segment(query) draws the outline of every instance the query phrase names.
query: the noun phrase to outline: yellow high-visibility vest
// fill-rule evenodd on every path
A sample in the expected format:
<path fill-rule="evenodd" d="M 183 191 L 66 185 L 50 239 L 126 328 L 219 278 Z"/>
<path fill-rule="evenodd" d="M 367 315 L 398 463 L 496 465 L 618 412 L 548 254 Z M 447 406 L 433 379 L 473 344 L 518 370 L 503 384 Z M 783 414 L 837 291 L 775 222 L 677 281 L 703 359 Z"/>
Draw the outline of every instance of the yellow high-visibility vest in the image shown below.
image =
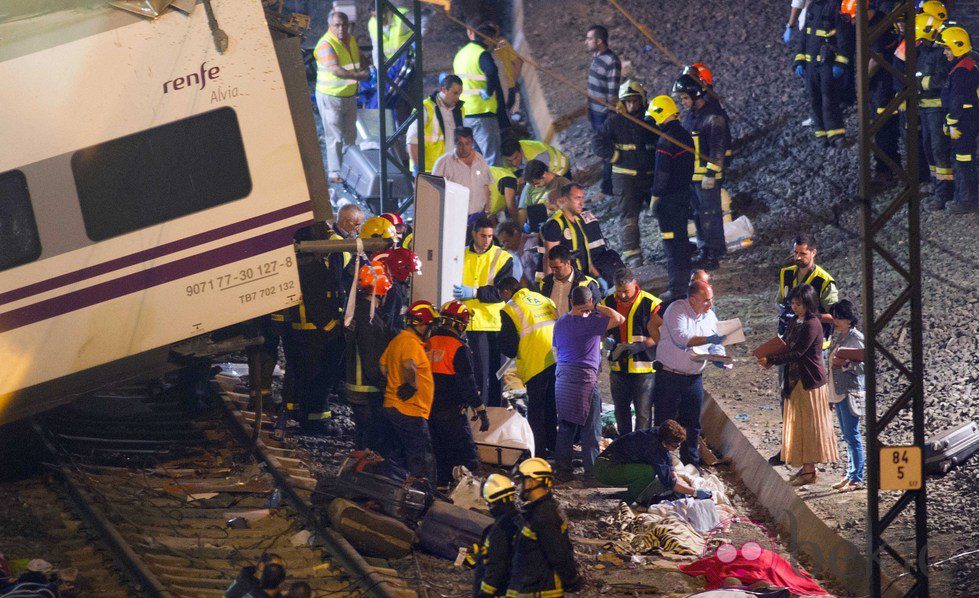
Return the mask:
<path fill-rule="evenodd" d="M 632 343 L 646 340 L 647 336 L 646 324 L 656 307 L 662 303 L 659 298 L 640 289 L 638 294 L 633 303 L 626 319 L 627 333 L 627 340 L 622 342 Z M 626 361 L 628 373 L 650 373 L 655 371 L 647 350 L 636 355 L 629 356 Z M 617 300 L 614 294 L 606 298 L 604 304 L 616 310 Z M 621 371 L 620 361 L 616 361 L 611 364 L 611 371 Z"/>
<path fill-rule="evenodd" d="M 520 140 L 519 142 L 524 158 L 524 165 L 531 160 L 535 159 L 540 155 L 546 153 L 549 158 L 549 163 L 548 170 L 556 175 L 565 176 L 569 169 L 569 162 L 567 157 L 563 152 L 552 146 L 536 140 Z"/>
<path fill-rule="evenodd" d="M 388 60 L 411 36 L 411 31 L 397 15 L 391 15 L 390 23 L 383 28 L 383 39 L 384 60 Z M 368 22 L 368 31 L 373 41 L 377 28 L 377 21 L 376 16 L 371 16 Z M 405 7 L 396 9 L 403 15 L 408 16 L 409 8 Z"/>
<path fill-rule="evenodd" d="M 481 254 L 474 253 L 470 247 L 466 249 L 464 260 L 462 284 L 468 286 L 476 288 L 493 284 L 496 276 L 512 257 L 499 246 L 493 245 L 485 252 Z M 499 331 L 501 327 L 500 313 L 504 306 L 504 302 L 492 303 L 485 303 L 476 298 L 464 301 L 470 313 L 470 321 L 467 331 Z"/>
<path fill-rule="evenodd" d="M 831 275 L 819 266 L 815 265 L 812 271 L 800 284 L 809 284 L 814 288 L 821 301 L 830 284 L 836 281 Z M 796 277 L 799 266 L 793 265 L 781 269 L 779 278 L 780 282 L 778 297 L 780 303 L 784 301 L 792 289 L 796 286 Z M 822 324 L 824 336 L 823 350 L 828 349 L 831 343 L 831 337 L 833 330 L 833 324 Z"/>
<path fill-rule="evenodd" d="M 453 72 L 462 79 L 464 100 L 463 111 L 464 116 L 475 114 L 496 113 L 498 104 L 495 94 L 484 100 L 480 93 L 489 91 L 488 83 L 486 75 L 479 66 L 479 58 L 486 49 L 479 43 L 471 41 L 460 49 L 455 56 L 453 62 Z"/>
<path fill-rule="evenodd" d="M 504 194 L 499 191 L 499 181 L 507 177 L 517 178 L 515 172 L 512 168 L 490 166 L 490 192 L 491 193 L 489 214 L 493 214 L 507 208 Z"/>
<path fill-rule="evenodd" d="M 510 317 L 518 331 L 519 339 L 516 363 L 517 375 L 525 384 L 532 378 L 556 362 L 552 351 L 553 327 L 556 320 L 556 307 L 549 298 L 528 289 L 519 289 L 505 305 L 503 311 Z"/>
<path fill-rule="evenodd" d="M 437 159 L 445 153 L 445 139 L 444 132 L 438 124 L 438 117 L 436 112 L 439 108 L 430 96 L 423 101 L 423 127 L 425 167 L 422 172 L 431 173 Z M 418 139 L 408 139 L 408 143 L 416 143 Z M 414 168 L 415 164 L 414 160 L 410 160 L 411 167 Z"/>
<path fill-rule="evenodd" d="M 343 79 L 332 74 L 325 64 L 325 56 L 327 48 L 332 48 L 337 57 L 338 65 L 342 68 L 348 70 L 355 70 L 359 68 L 360 62 L 359 48 L 354 37 L 349 35 L 346 48 L 338 38 L 329 31 L 320 38 L 313 53 L 317 63 L 317 79 L 316 88 L 317 92 L 338 97 L 349 97 L 357 94 L 359 82 L 355 80 Z"/>

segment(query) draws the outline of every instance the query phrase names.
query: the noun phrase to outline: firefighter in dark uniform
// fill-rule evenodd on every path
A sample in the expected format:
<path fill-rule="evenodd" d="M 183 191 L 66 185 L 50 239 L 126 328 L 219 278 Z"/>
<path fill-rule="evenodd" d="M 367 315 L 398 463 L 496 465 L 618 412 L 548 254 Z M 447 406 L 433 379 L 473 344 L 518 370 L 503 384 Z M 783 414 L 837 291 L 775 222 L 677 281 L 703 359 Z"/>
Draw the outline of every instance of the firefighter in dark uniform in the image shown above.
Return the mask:
<path fill-rule="evenodd" d="M 894 98 L 897 92 L 895 79 L 887 68 L 877 64 L 869 83 L 872 108 L 877 115 L 881 115 L 890 101 Z M 874 137 L 874 142 L 886 156 L 900 166 L 901 162 L 900 150 L 901 122 L 900 118 L 891 118 L 879 128 Z M 871 43 L 871 50 L 888 59 L 894 66 L 903 71 L 903 59 L 895 53 L 901 41 L 901 36 L 895 24 Z M 891 13 L 894 5 L 893 0 L 871 0 L 869 8 L 869 28 L 874 27 Z M 884 161 L 875 153 L 874 175 L 880 180 L 889 180 L 894 176 Z M 898 107 L 903 119 L 904 106 Z"/>
<path fill-rule="evenodd" d="M 836 34 L 840 0 L 812 0 L 807 7 L 805 28 L 798 37 L 797 49 L 793 64 L 793 68 L 797 75 L 805 81 L 810 98 L 816 138 L 824 140 L 829 145 L 843 146 L 845 130 L 840 103 L 844 76 L 850 60 L 839 50 Z"/>
<path fill-rule="evenodd" d="M 697 231 L 699 250 L 693 261 L 696 267 L 711 270 L 719 267 L 719 258 L 726 252 L 721 201 L 721 185 L 727 153 L 731 143 L 729 121 L 717 103 L 707 103 L 706 92 L 700 81 L 688 75 L 681 75 L 675 82 L 673 90 L 679 97 L 685 109 L 682 124 L 692 137 L 694 153 L 694 171 L 692 179 L 695 200 L 693 208 Z"/>
<path fill-rule="evenodd" d="M 932 185 L 932 198 L 924 206 L 929 209 L 940 210 L 953 200 L 953 176 L 949 152 L 949 139 L 944 133 L 945 118 L 946 112 L 942 105 L 941 94 L 946 83 L 951 65 L 944 57 L 944 48 L 936 43 L 942 21 L 933 16 L 922 13 L 915 16 L 915 35 L 917 42 L 917 69 L 916 77 L 919 93 L 918 110 L 924 156 L 927 161 Z"/>
<path fill-rule="evenodd" d="M 979 182 L 974 161 L 977 136 L 979 132 L 979 113 L 977 91 L 979 84 L 979 71 L 969 35 L 963 28 L 955 26 L 944 29 L 941 34 L 946 59 L 953 65 L 941 97 L 943 106 L 947 112 L 945 129 L 950 141 L 950 147 L 953 158 L 954 192 L 954 201 L 945 208 L 950 212 L 957 214 L 979 211 Z"/>
<path fill-rule="evenodd" d="M 271 326 L 275 329 L 277 338 L 281 339 L 282 349 L 284 360 L 284 373 L 282 382 L 281 395 L 282 400 L 272 436 L 274 440 L 280 441 L 284 440 L 287 423 L 292 414 L 298 409 L 295 396 L 296 365 L 298 361 L 296 333 L 292 331 L 292 321 L 298 317 L 298 306 L 293 306 L 270 315 Z"/>
<path fill-rule="evenodd" d="M 642 266 L 643 260 L 640 238 L 639 217 L 648 196 L 651 180 L 655 139 L 650 131 L 622 113 L 623 111 L 635 119 L 641 120 L 646 108 L 646 91 L 638 81 L 627 80 L 620 86 L 618 111 L 610 116 L 597 131 L 593 139 L 593 148 L 596 155 L 604 161 L 611 163 L 613 192 L 618 205 L 623 247 L 621 255 L 623 261 L 629 266 Z"/>
<path fill-rule="evenodd" d="M 429 417 L 429 426 L 436 463 L 436 486 L 447 487 L 451 484 L 453 467 L 460 464 L 475 474 L 479 464 L 476 447 L 466 413 L 467 408 L 473 409 L 480 422 L 480 431 L 488 430 L 490 423 L 480 396 L 475 378 L 472 354 L 464 335 L 470 319 L 468 308 L 460 301 L 454 300 L 442 305 L 437 325 L 427 342 L 434 381 L 434 399 Z"/>
<path fill-rule="evenodd" d="M 691 270 L 691 253 L 687 230 L 693 191 L 690 184 L 694 171 L 693 138 L 679 122 L 677 105 L 670 96 L 660 95 L 650 102 L 647 115 L 663 133 L 657 141 L 655 168 L 652 191 L 651 205 L 659 223 L 666 260 L 669 288 L 660 298 L 666 303 L 686 296 Z"/>
<path fill-rule="evenodd" d="M 547 273 L 550 269 L 543 266 L 548 251 L 553 247 L 560 244 L 569 249 L 574 254 L 574 264 L 577 269 L 596 278 L 603 278 L 602 271 L 623 264 L 617 253 L 607 248 L 598 219 L 591 212 L 584 210 L 584 188 L 576 183 L 570 183 L 562 188 L 558 201 L 560 207 L 541 227 L 540 233 L 541 241 L 538 250 L 542 254 L 541 271 Z M 611 279 L 612 271 L 606 275 Z"/>
<path fill-rule="evenodd" d="M 523 520 L 515 503 L 516 488 L 513 482 L 504 475 L 493 473 L 488 476 L 482 487 L 482 496 L 489 506 L 490 513 L 495 522 L 485 529 L 479 542 L 473 545 L 464 563 L 469 568 L 475 569 L 472 598 L 490 598 L 506 596 L 510 574 L 514 538 L 523 526 Z"/>
<path fill-rule="evenodd" d="M 598 281 L 577 269 L 574 264 L 573 255 L 569 249 L 563 245 L 555 245 L 548 252 L 546 257 L 551 272 L 540 280 L 540 294 L 550 299 L 556 306 L 558 318 L 570 310 L 570 295 L 575 286 L 587 286 L 592 292 L 592 297 L 602 297 Z M 559 293 L 555 290 L 566 286 L 566 293 Z"/>
<path fill-rule="evenodd" d="M 512 598 L 559 597 L 568 592 L 577 592 L 583 588 L 585 581 L 578 573 L 573 549 L 568 532 L 568 524 L 551 492 L 553 474 L 551 467 L 545 459 L 534 457 L 519 463 L 516 473 L 521 489 L 520 496 L 524 502 L 523 517 L 524 523 L 514 540 L 510 579 L 507 596 Z"/>

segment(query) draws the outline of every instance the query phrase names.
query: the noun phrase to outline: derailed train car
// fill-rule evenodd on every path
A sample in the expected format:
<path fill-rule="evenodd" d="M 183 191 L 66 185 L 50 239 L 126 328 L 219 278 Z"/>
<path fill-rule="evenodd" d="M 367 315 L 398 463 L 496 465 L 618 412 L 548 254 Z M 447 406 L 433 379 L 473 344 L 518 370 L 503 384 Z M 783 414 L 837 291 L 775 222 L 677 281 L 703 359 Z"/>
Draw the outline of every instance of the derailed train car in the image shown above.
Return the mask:
<path fill-rule="evenodd" d="M 211 0 L 215 21 L 210 22 L 202 5 L 187 14 L 169 9 L 153 21 L 109 6 L 104 0 L 51 0 L 14 3 L 0 13 L 0 251 L 0 425 L 61 404 L 108 381 L 118 382 L 172 362 L 174 344 L 295 304 L 300 298 L 292 233 L 313 218 L 311 196 L 326 189 L 316 141 L 302 138 L 312 121 L 297 40 L 294 56 L 278 55 L 259 0 Z M 228 47 L 220 53 L 214 40 L 217 26 L 228 36 Z M 302 159 L 300 146 L 316 151 L 316 159 Z M 295 66 L 296 72 L 280 69 L 280 61 Z"/>

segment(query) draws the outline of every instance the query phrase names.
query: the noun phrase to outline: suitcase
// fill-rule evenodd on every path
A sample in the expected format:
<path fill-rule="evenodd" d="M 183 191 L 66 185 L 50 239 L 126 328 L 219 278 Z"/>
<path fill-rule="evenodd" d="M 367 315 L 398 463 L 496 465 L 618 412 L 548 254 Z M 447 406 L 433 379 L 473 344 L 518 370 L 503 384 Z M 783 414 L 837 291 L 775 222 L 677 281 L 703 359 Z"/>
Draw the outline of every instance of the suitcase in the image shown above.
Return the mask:
<path fill-rule="evenodd" d="M 945 430 L 925 441 L 925 467 L 927 472 L 933 474 L 946 473 L 954 467 L 960 466 L 979 451 L 979 424 L 970 421 L 953 428 Z"/>
<path fill-rule="evenodd" d="M 344 179 L 346 186 L 362 200 L 380 199 L 381 191 L 380 164 L 381 154 L 379 148 L 371 148 L 354 145 L 346 148 L 344 152 L 340 176 Z M 387 183 L 391 197 L 400 198 L 409 197 L 412 193 L 411 184 L 407 176 L 403 175 L 399 167 L 399 162 L 392 157 L 388 157 Z"/>
<path fill-rule="evenodd" d="M 456 559 L 460 548 L 467 548 L 480 540 L 483 531 L 494 522 L 491 517 L 446 502 L 436 501 L 430 506 L 418 529 L 419 544 L 427 552 L 439 557 L 452 560 Z"/>
<path fill-rule="evenodd" d="M 381 512 L 409 524 L 413 524 L 419 519 L 433 499 L 429 493 L 415 486 L 413 479 L 401 482 L 372 473 L 352 471 L 347 471 L 335 477 L 325 477 L 318 482 L 314 495 L 314 502 L 322 504 L 336 498 L 343 498 L 358 502 L 375 502 Z"/>
<path fill-rule="evenodd" d="M 330 503 L 327 513 L 332 526 L 362 554 L 382 558 L 401 558 L 409 554 L 416 539 L 415 533 L 401 522 L 391 517 L 368 510 L 349 500 L 337 498 Z"/>

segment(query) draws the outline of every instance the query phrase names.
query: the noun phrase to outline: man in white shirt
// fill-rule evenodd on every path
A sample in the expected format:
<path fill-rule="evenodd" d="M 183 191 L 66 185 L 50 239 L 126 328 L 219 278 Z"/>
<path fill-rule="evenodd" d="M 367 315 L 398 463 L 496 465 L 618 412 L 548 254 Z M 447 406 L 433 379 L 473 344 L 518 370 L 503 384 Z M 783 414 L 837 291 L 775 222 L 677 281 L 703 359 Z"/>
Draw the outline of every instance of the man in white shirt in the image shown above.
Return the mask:
<path fill-rule="evenodd" d="M 455 146 L 455 151 L 441 156 L 436 162 L 432 170 L 432 174 L 469 188 L 469 207 L 468 214 L 473 215 L 481 212 L 488 213 L 490 197 L 490 179 L 489 166 L 481 154 L 474 149 L 475 144 L 472 129 L 468 127 L 457 127 L 454 132 Z"/>
<path fill-rule="evenodd" d="M 713 303 L 713 289 L 709 284 L 696 279 L 690 285 L 687 298 L 674 301 L 664 312 L 656 356 L 658 363 L 653 397 L 654 409 L 654 425 L 658 426 L 666 420 L 675 419 L 687 430 L 687 437 L 680 449 L 681 460 L 688 464 L 700 465 L 699 440 L 701 429 L 700 416 L 703 397 L 702 372 L 707 363 L 692 360 L 691 355 L 694 346 L 712 345 L 711 352 L 717 352 L 725 337 L 716 333 L 718 320 L 711 308 Z"/>

